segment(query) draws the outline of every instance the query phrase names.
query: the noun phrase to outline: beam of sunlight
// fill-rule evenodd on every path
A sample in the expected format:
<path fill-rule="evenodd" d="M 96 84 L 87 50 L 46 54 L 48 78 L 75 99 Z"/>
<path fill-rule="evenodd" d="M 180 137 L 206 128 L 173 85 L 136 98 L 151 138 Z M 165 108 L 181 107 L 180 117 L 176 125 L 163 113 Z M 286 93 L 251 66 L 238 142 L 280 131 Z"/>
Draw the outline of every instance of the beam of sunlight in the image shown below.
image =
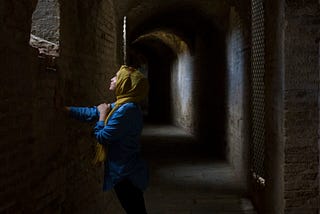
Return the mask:
<path fill-rule="evenodd" d="M 123 21 L 123 62 L 125 65 L 127 60 L 126 51 L 127 53 L 126 49 L 127 47 L 126 40 L 126 16 L 124 16 Z"/>

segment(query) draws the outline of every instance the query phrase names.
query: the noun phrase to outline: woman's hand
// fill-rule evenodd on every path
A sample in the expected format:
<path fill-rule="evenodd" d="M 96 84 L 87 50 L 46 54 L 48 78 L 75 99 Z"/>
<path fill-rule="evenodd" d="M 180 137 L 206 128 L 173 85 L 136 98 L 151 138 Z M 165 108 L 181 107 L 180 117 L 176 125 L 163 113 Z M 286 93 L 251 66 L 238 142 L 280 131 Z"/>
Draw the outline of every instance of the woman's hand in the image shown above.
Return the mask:
<path fill-rule="evenodd" d="M 97 108 L 100 114 L 99 119 L 99 121 L 104 121 L 106 118 L 108 114 L 111 109 L 111 108 L 110 104 L 103 103 L 99 105 L 98 104 Z"/>

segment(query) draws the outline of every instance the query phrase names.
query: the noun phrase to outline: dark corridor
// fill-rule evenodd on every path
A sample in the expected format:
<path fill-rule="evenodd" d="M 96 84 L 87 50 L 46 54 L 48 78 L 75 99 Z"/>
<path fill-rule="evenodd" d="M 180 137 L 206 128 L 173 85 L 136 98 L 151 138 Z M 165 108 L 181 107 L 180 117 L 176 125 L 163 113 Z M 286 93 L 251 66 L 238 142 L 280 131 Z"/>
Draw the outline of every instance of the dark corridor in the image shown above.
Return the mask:
<path fill-rule="evenodd" d="M 94 1 L 72 0 L 4 0 L 0 7 L 2 68 L 0 114 L 1 125 L 0 158 L 2 165 L 0 169 L 0 213 L 74 213 L 78 214 L 103 213 L 122 214 L 113 191 L 102 192 L 103 168 L 92 167 L 91 158 L 94 153 L 91 134 L 92 126 L 71 121 L 56 106 L 56 100 L 61 100 L 65 105 L 88 106 L 114 101 L 114 95 L 108 89 L 110 80 L 122 64 L 130 63 L 137 64 L 150 80 L 151 86 L 148 99 L 143 105 L 145 124 L 142 139 L 143 155 L 149 161 L 151 169 L 151 185 L 145 196 L 150 213 L 165 214 L 246 213 L 254 213 L 251 202 L 259 214 L 280 214 L 289 213 L 314 214 L 319 212 L 319 63 L 320 13 L 319 1 L 303 1 L 231 0 L 223 1 L 201 0 L 166 0 L 156 1 L 134 0 L 100 0 Z"/>
<path fill-rule="evenodd" d="M 255 214 L 256 212 L 246 191 L 245 186 L 234 173 L 233 169 L 226 161 L 215 158 L 200 144 L 195 141 L 194 137 L 187 133 L 181 129 L 171 125 L 156 125 L 146 124 L 142 136 L 142 153 L 144 157 L 148 162 L 150 166 L 150 188 L 145 192 L 146 200 L 146 205 L 150 214 L 211 214 L 215 213 L 220 214 Z"/>

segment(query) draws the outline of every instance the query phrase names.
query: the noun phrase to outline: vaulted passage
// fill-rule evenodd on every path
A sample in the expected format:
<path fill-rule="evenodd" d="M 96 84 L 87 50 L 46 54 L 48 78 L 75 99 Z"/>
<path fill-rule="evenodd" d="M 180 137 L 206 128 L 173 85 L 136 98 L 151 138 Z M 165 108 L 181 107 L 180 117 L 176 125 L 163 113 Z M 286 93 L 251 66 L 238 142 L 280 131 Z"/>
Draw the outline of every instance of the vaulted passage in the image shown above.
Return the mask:
<path fill-rule="evenodd" d="M 151 165 L 151 185 L 145 196 L 149 199 L 149 209 L 151 213 L 156 210 L 160 213 L 181 213 L 240 212 L 255 212 L 250 199 L 244 178 L 238 178 L 233 168 L 229 163 L 226 138 L 227 107 L 227 77 L 226 52 L 224 44 L 226 32 L 212 20 L 205 16 L 192 5 L 186 4 L 180 6 L 169 8 L 165 11 L 155 12 L 138 23 L 132 24 L 134 17 L 130 12 L 127 17 L 127 25 L 129 42 L 126 48 L 128 62 L 141 67 L 140 69 L 147 73 L 150 84 L 150 92 L 145 113 L 145 127 L 142 138 L 143 154 Z"/>
<path fill-rule="evenodd" d="M 224 32 L 219 30 L 217 26 L 193 7 L 187 4 L 180 7 L 171 8 L 164 12 L 160 13 L 155 13 L 141 21 L 141 23 L 135 25 L 135 28 L 130 28 L 130 22 L 132 15 L 127 15 L 129 42 L 132 45 L 127 48 L 130 55 L 128 56 L 129 60 L 134 61 L 136 55 L 143 56 L 151 85 L 149 99 L 149 111 L 147 117 L 148 121 L 173 124 L 186 130 L 194 135 L 210 149 L 214 155 L 222 158 L 226 157 L 225 127 L 226 115 L 226 63 L 224 45 Z M 194 16 L 190 16 L 191 12 Z"/>
<path fill-rule="evenodd" d="M 70 106 L 95 106 L 103 102 L 114 102 L 115 96 L 108 90 L 110 80 L 122 64 L 134 65 L 149 78 L 150 88 L 148 97 L 141 105 L 144 116 L 144 127 L 141 138 L 142 155 L 150 165 L 150 184 L 145 193 L 146 206 L 149 214 L 218 213 L 247 213 L 278 214 L 291 213 L 314 214 L 319 212 L 319 65 L 320 12 L 318 1 L 300 1 L 230 0 L 226 1 L 194 0 L 183 1 L 179 0 L 146 1 L 136 0 L 104 0 L 92 1 L 70 0 L 24 0 L 16 1 L 4 0 L 0 8 L 0 19 L 1 27 L 0 57 L 3 61 L 1 70 L 0 117 L 2 128 L 0 144 L 0 213 L 124 213 L 113 191 L 102 192 L 103 167 L 93 167 L 91 162 L 94 151 L 91 123 L 82 123 L 72 120 L 56 107 L 62 104 Z"/>

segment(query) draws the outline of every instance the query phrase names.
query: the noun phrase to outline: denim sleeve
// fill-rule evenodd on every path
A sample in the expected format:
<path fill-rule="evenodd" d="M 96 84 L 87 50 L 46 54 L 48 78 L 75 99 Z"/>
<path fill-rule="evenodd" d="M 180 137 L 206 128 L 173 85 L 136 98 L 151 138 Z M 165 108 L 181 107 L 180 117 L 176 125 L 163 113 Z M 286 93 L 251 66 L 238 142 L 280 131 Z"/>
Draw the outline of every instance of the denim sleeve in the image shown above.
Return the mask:
<path fill-rule="evenodd" d="M 74 106 L 70 107 L 70 112 L 69 112 L 71 117 L 80 121 L 87 122 L 91 122 L 95 121 L 99 119 L 99 112 L 97 108 L 98 107 L 72 107 Z"/>
<path fill-rule="evenodd" d="M 131 112 L 126 109 L 120 109 L 122 110 L 117 109 L 113 114 L 108 121 L 107 126 L 106 124 L 105 126 L 103 121 L 98 121 L 95 126 L 93 132 L 94 136 L 98 141 L 101 144 L 111 143 L 112 141 L 116 141 L 124 136 L 125 133 L 128 125 L 128 120 L 130 120 L 132 112 Z"/>

